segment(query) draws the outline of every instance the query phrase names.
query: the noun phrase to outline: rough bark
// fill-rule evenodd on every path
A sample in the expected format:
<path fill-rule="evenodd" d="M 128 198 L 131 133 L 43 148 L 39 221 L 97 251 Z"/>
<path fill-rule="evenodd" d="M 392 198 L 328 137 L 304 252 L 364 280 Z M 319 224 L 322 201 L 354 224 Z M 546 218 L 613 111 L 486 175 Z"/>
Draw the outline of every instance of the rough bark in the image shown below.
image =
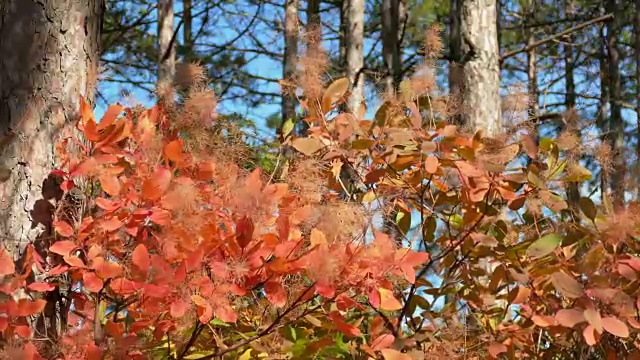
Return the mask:
<path fill-rule="evenodd" d="M 158 47 L 159 51 L 158 68 L 158 77 L 157 82 L 159 86 L 167 85 L 172 83 L 174 79 L 176 61 L 174 31 L 173 27 L 174 23 L 174 19 L 173 0 L 160 0 L 158 3 Z"/>
<path fill-rule="evenodd" d="M 607 143 L 607 135 L 609 130 L 608 115 L 608 107 L 610 95 L 609 86 L 609 77 L 607 63 L 607 42 L 605 32 L 605 26 L 603 25 L 600 29 L 600 35 L 599 48 L 600 52 L 599 57 L 599 85 L 600 89 L 599 108 L 598 115 L 596 121 L 601 133 L 600 139 L 603 143 Z M 603 204 L 607 203 L 608 186 L 610 181 L 609 176 L 610 169 L 606 168 L 601 168 L 600 178 L 601 200 Z M 604 13 L 604 8 L 600 10 Z"/>
<path fill-rule="evenodd" d="M 18 261 L 27 244 L 33 244 L 37 250 L 48 248 L 52 233 L 52 214 L 62 197 L 58 180 L 48 175 L 56 164 L 54 145 L 58 139 L 73 128 L 71 122 L 77 120 L 80 95 L 92 102 L 97 76 L 97 68 L 99 57 L 99 44 L 104 6 L 103 0 L 50 0 L 45 2 L 33 0 L 5 0 L 0 3 L 0 131 L 3 136 L 1 151 L 2 166 L 10 170 L 9 175 L 0 185 L 0 233 L 2 245 L 13 254 L 14 260 Z M 48 305 L 45 309 L 47 336 L 53 339 L 64 326 L 63 319 L 50 316 L 57 306 L 62 306 L 57 289 L 47 294 Z"/>
<path fill-rule="evenodd" d="M 463 72 L 464 82 L 464 106 L 468 119 L 467 123 L 477 130 L 482 130 L 485 136 L 493 137 L 502 132 L 501 112 L 499 52 L 497 38 L 497 14 L 496 0 L 463 0 L 461 24 L 462 38 L 468 48 L 468 61 L 464 62 Z"/>
<path fill-rule="evenodd" d="M 348 0 L 349 5 L 346 20 L 347 25 L 346 30 L 346 55 L 347 75 L 352 85 L 352 93 L 348 103 L 349 110 L 354 114 L 358 114 L 362 101 L 364 101 L 364 76 L 361 70 L 364 65 L 364 30 L 365 8 L 364 0 Z"/>
<path fill-rule="evenodd" d="M 307 9 L 307 31 L 320 31 L 321 24 L 320 7 L 320 0 L 308 0 Z"/>
<path fill-rule="evenodd" d="M 298 9 L 299 5 L 298 0 L 286 0 L 285 7 L 284 43 L 283 74 L 284 81 L 288 83 L 293 82 L 296 69 L 298 50 L 299 35 L 298 26 Z M 295 93 L 287 86 L 283 87 L 282 102 L 282 119 L 283 123 L 290 119 L 295 120 L 296 108 L 296 100 Z"/>
<path fill-rule="evenodd" d="M 621 20 L 619 16 L 619 5 L 617 0 L 608 0 L 606 4 L 607 13 L 615 14 L 613 20 L 608 23 L 607 28 L 607 57 L 609 81 L 610 101 L 610 107 L 611 111 L 609 120 L 610 126 L 610 132 L 608 136 L 608 140 L 613 154 L 613 167 L 611 175 L 611 183 L 612 199 L 614 208 L 618 208 L 622 207 L 624 203 L 624 199 L 626 167 L 624 149 L 624 121 L 622 117 L 622 109 L 620 103 L 622 100 L 622 90 L 620 74 L 620 57 L 617 36 L 621 28 Z"/>
<path fill-rule="evenodd" d="M 382 22 L 382 32 L 383 58 L 386 68 L 384 80 L 385 91 L 389 94 L 394 94 L 398 87 L 402 78 L 399 37 L 400 29 L 400 22 L 401 0 L 382 0 L 381 12 Z"/>
<path fill-rule="evenodd" d="M 460 12 L 461 4 L 461 0 L 450 0 L 449 25 L 449 51 L 451 58 L 449 65 L 448 79 L 449 89 L 449 96 L 455 107 L 460 107 L 462 103 L 463 85 L 463 71 L 461 62 L 463 57 L 463 50 L 461 32 L 461 16 Z M 452 123 L 459 125 L 464 125 L 464 117 L 456 112 L 452 119 Z"/>

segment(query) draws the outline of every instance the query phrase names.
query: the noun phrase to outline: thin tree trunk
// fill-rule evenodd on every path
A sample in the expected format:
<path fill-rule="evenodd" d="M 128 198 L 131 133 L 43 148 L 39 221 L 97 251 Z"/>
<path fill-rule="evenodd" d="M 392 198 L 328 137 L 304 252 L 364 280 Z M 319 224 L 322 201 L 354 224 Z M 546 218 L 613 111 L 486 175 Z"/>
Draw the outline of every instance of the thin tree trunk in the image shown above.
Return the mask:
<path fill-rule="evenodd" d="M 461 62 L 463 57 L 463 50 L 461 32 L 461 0 L 450 0 L 450 10 L 449 17 L 450 21 L 449 38 L 449 50 L 451 58 L 449 65 L 448 79 L 449 87 L 449 95 L 452 102 L 452 106 L 459 110 L 462 105 L 463 99 L 462 95 L 464 82 L 463 77 L 463 71 Z M 451 122 L 459 126 L 464 125 L 464 117 L 456 111 Z"/>
<path fill-rule="evenodd" d="M 577 137 L 580 138 L 580 130 L 577 121 L 577 114 L 575 114 L 576 98 L 575 80 L 574 75 L 575 64 L 573 48 L 573 36 L 569 34 L 563 46 L 565 69 L 565 106 L 567 111 L 565 117 L 566 127 L 563 122 L 561 130 L 565 128 L 570 132 L 574 132 Z M 579 203 L 580 193 L 577 183 L 571 182 L 566 184 L 566 188 L 569 207 L 576 215 L 579 211 Z M 565 16 L 570 19 L 575 15 L 573 0 L 567 0 L 565 6 Z M 575 161 L 580 161 L 579 152 L 572 154 L 576 158 Z"/>
<path fill-rule="evenodd" d="M 307 9 L 307 32 L 316 31 L 321 31 L 321 27 L 320 4 L 320 0 L 308 0 Z"/>
<path fill-rule="evenodd" d="M 364 100 L 364 76 L 361 70 L 364 65 L 364 30 L 365 8 L 364 0 L 349 0 L 348 12 L 346 18 L 347 25 L 346 30 L 347 57 L 346 55 L 347 74 L 352 85 L 352 94 L 349 99 L 348 106 L 350 111 L 358 116 L 361 104 Z"/>
<path fill-rule="evenodd" d="M 0 229 L 1 243 L 18 262 L 27 244 L 33 244 L 39 252 L 48 249 L 52 236 L 53 211 L 63 195 L 58 182 L 49 174 L 56 164 L 54 143 L 74 128 L 78 113 L 80 95 L 92 103 L 98 75 L 99 48 L 104 2 L 100 0 L 48 0 L 44 6 L 40 0 L 4 0 L 0 4 L 0 131 L 3 138 L 1 150 L 2 165 L 10 171 L 0 184 Z M 45 332 L 54 341 L 66 327 L 60 309 L 68 308 L 69 302 L 62 300 L 61 289 L 57 288 L 44 296 L 48 303 L 37 330 Z"/>
<path fill-rule="evenodd" d="M 382 31 L 383 57 L 386 69 L 385 80 L 385 90 L 387 94 L 395 94 L 401 80 L 401 70 L 400 47 L 398 43 L 398 35 L 400 31 L 400 0 L 382 0 L 381 14 L 382 20 Z"/>
<path fill-rule="evenodd" d="M 607 62 L 607 40 L 605 32 L 605 25 L 602 25 L 599 30 L 600 40 L 599 46 L 600 50 L 599 63 L 599 83 L 600 89 L 599 108 L 597 120 L 596 120 L 601 133 L 600 138 L 601 142 L 608 144 L 609 123 L 608 120 L 608 107 L 610 95 L 609 87 L 610 83 L 609 78 Z M 608 204 L 608 191 L 610 180 L 610 169 L 603 164 L 601 164 L 600 183 L 601 203 Z M 605 10 L 602 5 L 600 13 L 604 14 Z"/>
<path fill-rule="evenodd" d="M 609 119 L 610 125 L 609 143 L 613 154 L 613 169 L 611 175 L 611 186 L 613 206 L 616 210 L 623 206 L 624 199 L 626 167 L 624 150 L 624 121 L 622 117 L 621 109 L 622 91 L 619 66 L 620 60 L 617 37 L 618 33 L 621 29 L 617 0 L 608 0 L 606 5 L 607 13 L 614 13 L 614 18 L 607 24 L 607 60 L 608 64 L 610 100 L 611 114 Z"/>
<path fill-rule="evenodd" d="M 191 61 L 195 58 L 193 52 L 192 26 L 192 0 L 183 0 L 183 37 L 184 55 L 185 53 L 184 59 L 186 62 Z"/>
<path fill-rule="evenodd" d="M 163 93 L 168 90 L 159 88 L 165 86 L 170 86 L 173 82 L 175 74 L 175 43 L 173 26 L 174 22 L 173 0 L 160 0 L 158 3 L 158 47 L 159 51 L 158 66 L 158 77 L 157 81 L 160 93 L 158 94 L 161 98 L 169 94 Z"/>
<path fill-rule="evenodd" d="M 341 72 L 342 70 L 348 77 L 348 70 L 346 69 L 347 57 L 347 37 L 349 36 L 347 28 L 349 28 L 348 21 L 349 12 L 350 0 L 342 0 L 340 4 L 340 28 L 339 51 L 339 62 L 338 66 Z"/>
<path fill-rule="evenodd" d="M 640 180 L 637 179 L 640 178 L 640 0 L 635 0 L 634 27 L 634 52 L 636 67 L 636 104 L 637 134 L 638 142 L 636 145 L 636 187 L 636 194 L 637 198 L 640 198 Z"/>
<path fill-rule="evenodd" d="M 462 32 L 462 38 L 470 52 L 469 60 L 464 63 L 464 105 L 468 119 L 467 123 L 471 125 L 477 130 L 482 130 L 485 136 L 494 137 L 502 132 L 500 87 L 500 76 L 499 53 L 497 38 L 497 11 L 496 0 L 463 0 L 461 28 Z"/>
<path fill-rule="evenodd" d="M 282 96 L 282 117 L 283 125 L 288 119 L 295 120 L 296 108 L 296 103 L 295 90 L 292 89 L 294 80 L 293 78 L 296 71 L 298 51 L 299 34 L 298 27 L 298 9 L 299 5 L 298 0 L 286 0 L 285 6 L 284 47 L 283 70 L 283 78 L 286 83 Z"/>

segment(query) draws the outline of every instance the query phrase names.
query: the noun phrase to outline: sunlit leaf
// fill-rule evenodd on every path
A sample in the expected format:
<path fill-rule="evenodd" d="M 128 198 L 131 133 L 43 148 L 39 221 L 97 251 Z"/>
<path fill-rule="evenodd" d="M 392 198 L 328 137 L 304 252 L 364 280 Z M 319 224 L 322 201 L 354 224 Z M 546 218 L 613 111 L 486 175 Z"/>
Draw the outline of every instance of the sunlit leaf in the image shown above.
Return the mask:
<path fill-rule="evenodd" d="M 292 141 L 292 146 L 297 150 L 305 155 L 310 156 L 321 149 L 325 146 L 320 139 L 316 138 L 308 137 L 303 138 L 297 138 Z"/>
<path fill-rule="evenodd" d="M 562 237 L 557 234 L 548 234 L 539 239 L 535 241 L 528 247 L 527 252 L 527 256 L 531 258 L 540 258 L 545 256 L 553 252 L 559 245 L 562 241 Z"/>
<path fill-rule="evenodd" d="M 629 337 L 629 330 L 626 324 L 617 318 L 609 316 L 610 317 L 602 317 L 602 325 L 605 330 L 610 333 L 616 336 L 621 338 L 625 338 Z"/>
<path fill-rule="evenodd" d="M 326 89 L 323 95 L 322 100 L 322 112 L 326 114 L 326 113 L 330 111 L 334 103 L 338 101 L 345 95 L 349 88 L 350 82 L 348 78 L 339 78 L 332 82 Z"/>
<path fill-rule="evenodd" d="M 551 280 L 555 288 L 563 295 L 569 298 L 575 299 L 580 297 L 584 294 L 584 290 L 578 281 L 571 276 L 562 271 L 558 271 L 551 276 Z"/>

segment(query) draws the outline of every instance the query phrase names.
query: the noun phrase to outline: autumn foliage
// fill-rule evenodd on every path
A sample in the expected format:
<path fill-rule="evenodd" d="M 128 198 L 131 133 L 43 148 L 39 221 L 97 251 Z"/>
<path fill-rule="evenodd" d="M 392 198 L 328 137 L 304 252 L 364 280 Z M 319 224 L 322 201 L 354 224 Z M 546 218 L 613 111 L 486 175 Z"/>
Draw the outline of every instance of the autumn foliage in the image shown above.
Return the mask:
<path fill-rule="evenodd" d="M 61 165 L 53 172 L 63 193 L 52 225 L 53 233 L 38 244 L 30 244 L 21 262 L 15 266 L 6 250 L 0 251 L 1 292 L 0 329 L 7 358 L 130 359 L 384 358 L 388 360 L 434 358 L 573 358 L 631 356 L 638 343 L 639 278 L 638 206 L 615 211 L 606 202 L 597 207 L 589 197 L 568 202 L 563 187 L 591 179 L 591 174 L 570 155 L 574 146 L 524 131 L 509 131 L 500 139 L 487 139 L 479 132 L 462 131 L 446 121 L 451 110 L 447 97 L 436 94 L 426 69 L 402 84 L 398 96 L 385 102 L 371 119 L 338 110 L 348 96 L 349 81 L 340 78 L 303 102 L 309 130 L 297 137 L 292 121 L 284 124 L 282 147 L 296 149 L 289 174 L 280 181 L 258 169 L 246 171 L 230 156 L 199 143 L 187 145 L 192 131 L 211 129 L 220 121 L 204 100 L 205 112 L 155 107 L 143 109 L 111 105 L 100 122 L 82 100 L 77 135 L 66 136 L 56 147 Z M 65 201 L 80 188 L 83 203 L 73 211 Z M 393 230 L 374 224 L 375 213 L 391 221 Z"/>

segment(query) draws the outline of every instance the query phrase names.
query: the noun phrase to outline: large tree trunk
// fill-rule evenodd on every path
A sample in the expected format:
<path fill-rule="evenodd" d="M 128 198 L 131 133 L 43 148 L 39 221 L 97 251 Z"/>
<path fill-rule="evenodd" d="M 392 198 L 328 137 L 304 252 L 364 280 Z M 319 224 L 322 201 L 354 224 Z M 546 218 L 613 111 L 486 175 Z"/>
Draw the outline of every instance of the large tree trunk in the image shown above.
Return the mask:
<path fill-rule="evenodd" d="M 184 58 L 185 62 L 192 61 L 194 58 L 193 50 L 192 25 L 192 0 L 183 0 L 183 34 Z"/>
<path fill-rule="evenodd" d="M 464 64 L 463 70 L 464 76 L 464 106 L 468 119 L 467 123 L 477 130 L 482 130 L 485 136 L 495 136 L 502 132 L 500 86 L 500 72 L 497 30 L 497 13 L 496 0 L 463 0 L 461 24 L 462 38 L 470 53 L 469 59 Z"/>
<path fill-rule="evenodd" d="M 346 57 L 347 75 L 352 85 L 352 94 L 349 99 L 348 106 L 350 111 L 358 116 L 361 104 L 364 100 L 364 76 L 361 71 L 364 65 L 364 30 L 365 8 L 364 0 L 350 0 L 349 2 L 346 20 L 347 24 L 346 29 Z"/>
<path fill-rule="evenodd" d="M 172 85 L 174 79 L 176 66 L 175 43 L 173 26 L 174 22 L 173 0 L 160 0 L 158 3 L 158 47 L 159 51 L 158 66 L 158 76 L 157 80 L 159 93 L 159 97 L 162 98 L 173 93 L 161 87 Z"/>
<path fill-rule="evenodd" d="M 611 176 L 611 187 L 613 206 L 617 209 L 623 206 L 624 200 L 626 167 L 624 150 L 624 122 L 621 111 L 622 91 L 620 73 L 619 67 L 620 59 L 617 36 L 621 30 L 618 5 L 616 0 L 608 0 L 606 4 L 607 13 L 614 13 L 614 18 L 608 23 L 607 30 L 607 55 L 611 112 L 609 120 L 610 126 L 610 133 L 608 137 L 613 156 L 613 170 Z"/>
<path fill-rule="evenodd" d="M 1 202 L 0 213 L 0 234 L 2 246 L 9 250 L 17 262 L 27 244 L 33 244 L 38 249 L 46 249 L 49 245 L 54 207 L 62 195 L 58 182 L 49 177 L 50 171 L 57 165 L 54 152 L 54 144 L 64 133 L 73 129 L 71 122 L 77 120 L 80 95 L 91 102 L 98 76 L 99 45 L 104 5 L 103 0 L 49 0 L 44 3 L 34 0 L 3 0 L 0 5 L 0 132 L 3 136 L 1 152 L 2 165 L 10 171 L 0 185 Z M 64 326 L 50 311 L 55 310 L 59 295 L 57 290 L 47 294 L 48 305 L 45 309 L 47 335 L 54 340 Z"/>

